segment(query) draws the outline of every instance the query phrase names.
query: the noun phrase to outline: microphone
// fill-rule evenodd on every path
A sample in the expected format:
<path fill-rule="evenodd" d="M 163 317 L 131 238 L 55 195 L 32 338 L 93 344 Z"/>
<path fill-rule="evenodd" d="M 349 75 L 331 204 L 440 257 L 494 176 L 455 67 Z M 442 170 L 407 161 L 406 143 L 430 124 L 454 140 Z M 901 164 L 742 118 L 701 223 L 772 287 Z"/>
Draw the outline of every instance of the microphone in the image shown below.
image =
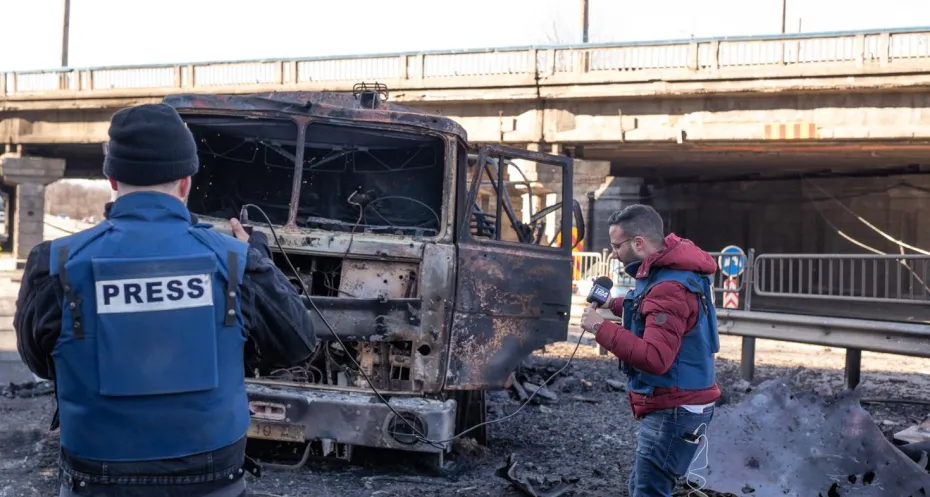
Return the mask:
<path fill-rule="evenodd" d="M 594 281 L 586 301 L 591 304 L 591 309 L 596 309 L 606 304 L 610 297 L 610 293 L 614 284 L 610 278 L 602 276 L 598 278 Z"/>

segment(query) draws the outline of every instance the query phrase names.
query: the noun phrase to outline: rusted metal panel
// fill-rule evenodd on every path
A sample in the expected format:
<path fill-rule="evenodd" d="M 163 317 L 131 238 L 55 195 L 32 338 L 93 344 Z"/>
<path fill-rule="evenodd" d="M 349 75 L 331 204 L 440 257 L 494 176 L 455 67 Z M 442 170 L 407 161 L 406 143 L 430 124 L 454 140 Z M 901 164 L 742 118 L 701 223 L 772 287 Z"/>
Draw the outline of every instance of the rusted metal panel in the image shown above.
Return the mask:
<path fill-rule="evenodd" d="M 343 392 L 275 387 L 251 383 L 247 386 L 250 402 L 259 402 L 280 407 L 289 423 L 300 426 L 305 430 L 302 434 L 306 440 L 329 439 L 344 444 L 438 453 L 444 448 L 421 442 L 402 443 L 390 435 L 391 422 L 395 417 L 388 407 L 379 402 L 373 402 L 371 395 Z M 445 440 L 454 436 L 455 402 L 412 397 L 391 397 L 389 403 L 398 413 L 416 416 L 418 428 L 428 438 L 434 440 Z"/>
<path fill-rule="evenodd" d="M 355 298 L 384 298 L 393 299 L 414 297 L 417 293 L 418 269 L 416 264 L 397 262 L 365 261 L 345 261 L 343 265 L 339 288 L 340 294 Z"/>
<path fill-rule="evenodd" d="M 165 97 L 164 103 L 176 108 L 180 114 L 195 112 L 212 111 L 218 113 L 242 113 L 265 117 L 276 116 L 301 116 L 340 120 L 361 123 L 401 124 L 418 127 L 436 132 L 454 135 L 463 141 L 467 141 L 467 134 L 463 127 L 453 120 L 435 114 L 431 114 L 405 106 L 383 102 L 373 108 L 365 106 L 350 93 L 336 92 L 274 92 L 244 95 L 177 94 Z"/>
<path fill-rule="evenodd" d="M 345 297 L 314 297 L 313 301 L 342 340 L 371 340 L 382 341 L 405 340 L 417 340 L 421 334 L 420 326 L 421 300 L 416 298 L 404 299 L 361 299 Z M 316 329 L 325 332 L 319 334 L 322 339 L 331 339 L 327 326 L 316 312 L 311 312 L 311 319 Z"/>
<path fill-rule="evenodd" d="M 856 495 L 866 497 L 914 496 L 930 493 L 930 475 L 887 441 L 870 416 L 862 407 L 856 392 L 848 392 L 836 399 L 828 400 L 813 392 L 794 394 L 782 379 L 762 383 L 753 394 L 734 406 L 719 409 L 707 431 L 709 467 L 705 488 L 719 492 L 757 497 L 792 497 Z M 699 468 L 704 462 L 702 456 L 694 465 Z"/>
<path fill-rule="evenodd" d="M 517 249 L 509 249 L 498 246 L 469 244 L 460 246 L 458 289 L 453 326 L 450 359 L 446 387 L 452 389 L 502 388 L 512 371 L 531 353 L 547 344 L 566 339 L 571 300 L 570 259 L 566 256 L 555 256 Z"/>
<path fill-rule="evenodd" d="M 455 296 L 455 277 L 457 269 L 454 245 L 426 244 L 423 248 L 419 279 L 419 297 L 422 303 L 420 318 L 420 331 L 419 340 L 414 343 L 413 367 L 411 369 L 411 379 L 422 382 L 424 392 L 438 394 L 443 386 L 449 351 L 450 327 Z"/>

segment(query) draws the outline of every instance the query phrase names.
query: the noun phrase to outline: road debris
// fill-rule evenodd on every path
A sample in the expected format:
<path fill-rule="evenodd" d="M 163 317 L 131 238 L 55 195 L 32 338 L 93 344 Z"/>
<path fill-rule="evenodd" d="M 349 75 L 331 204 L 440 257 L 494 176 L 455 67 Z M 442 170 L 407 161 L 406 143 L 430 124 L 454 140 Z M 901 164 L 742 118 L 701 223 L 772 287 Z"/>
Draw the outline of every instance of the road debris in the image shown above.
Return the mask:
<path fill-rule="evenodd" d="M 518 382 L 514 382 L 512 386 L 517 396 L 518 400 L 522 402 L 527 400 L 529 396 L 527 392 L 522 385 Z"/>
<path fill-rule="evenodd" d="M 854 495 L 862 497 L 925 495 L 930 489 L 930 475 L 921 467 L 888 442 L 867 411 L 861 408 L 857 391 L 847 391 L 832 399 L 821 396 L 812 389 L 796 394 L 792 393 L 784 379 L 774 379 L 761 384 L 738 404 L 719 408 L 707 432 L 710 465 L 705 488 L 741 495 L 750 493 L 755 497 Z"/>
<path fill-rule="evenodd" d="M 574 400 L 579 402 L 594 403 L 600 403 L 601 401 L 602 400 L 595 397 L 589 397 L 578 395 L 577 395 L 570 397 Z"/>
<path fill-rule="evenodd" d="M 514 474 L 541 493 L 552 491 L 560 484 L 578 479 L 568 496 L 623 497 L 636 449 L 639 422 L 631 416 L 627 394 L 613 390 L 605 380 L 624 381 L 614 361 L 597 355 L 597 349 L 582 347 L 573 363 L 546 387 L 559 395 L 562 401 L 525 408 L 515 417 L 490 426 L 491 446 L 479 446 L 467 435 L 452 445 L 454 467 L 440 478 L 428 468 L 430 460 L 388 451 L 356 451 L 351 464 L 314 459 L 298 471 L 267 470 L 261 479 L 248 478 L 253 491 L 286 497 L 319 497 L 370 496 L 379 491 L 381 497 L 446 497 L 528 495 L 494 474 L 511 453 L 521 461 Z M 0 398 L 4 426 L 0 431 L 0 496 L 23 497 L 57 495 L 58 432 L 47 432 L 55 407 L 54 397 L 46 395 L 32 398 Z M 761 359 L 755 373 L 760 380 L 784 377 L 798 362 L 809 365 L 790 384 L 793 391 L 808 391 L 828 381 L 840 391 L 844 382 L 842 354 L 837 359 L 811 357 L 805 346 L 776 344 L 779 348 L 760 340 L 757 346 Z M 863 397 L 878 399 L 924 399 L 930 380 L 926 373 L 930 361 L 877 354 L 871 358 L 872 368 L 883 373 L 863 378 Z M 550 363 L 538 351 L 506 391 L 488 392 L 489 419 L 497 419 L 514 411 L 519 404 L 512 385 L 545 380 Z M 905 427 L 915 426 L 927 417 L 927 406 L 885 401 L 866 405 L 875 421 L 890 420 L 898 424 L 885 430 L 888 440 Z M 717 379 L 722 390 L 731 393 L 734 405 L 751 394 L 738 395 L 731 387 L 739 381 L 739 364 L 730 359 L 740 357 L 741 343 L 738 337 L 721 337 L 721 356 L 717 360 Z M 726 409 L 720 407 L 710 429 L 711 464 L 716 472 L 721 453 L 734 445 L 722 439 L 732 436 L 726 426 Z M 566 358 L 574 351 L 574 341 L 549 345 L 549 357 Z M 704 490 L 709 497 L 758 497 L 763 491 L 719 493 Z M 775 440 L 789 431 L 762 419 L 759 429 L 770 429 Z M 785 457 L 809 457 L 809 453 L 792 446 Z M 876 493 L 875 484 L 839 495 L 865 495 L 863 488 Z M 700 496 L 686 487 L 672 495 L 683 497 Z M 600 399 L 599 403 L 575 401 L 573 395 Z M 819 492 L 805 493 L 802 488 L 792 494 L 816 497 Z M 921 448 L 911 445 L 900 448 L 906 453 Z M 389 479 L 364 479 L 374 475 L 386 475 Z M 765 361 L 785 361 L 777 367 Z M 884 496 L 898 497 L 892 488 Z M 694 468 L 703 466 L 703 455 Z M 455 485 L 434 484 L 444 481 Z"/>
<path fill-rule="evenodd" d="M 524 382 L 523 385 L 526 390 L 531 393 L 535 393 L 537 398 L 540 397 L 546 400 L 554 402 L 558 401 L 558 396 L 547 388 L 546 387 L 527 382 Z"/>
<path fill-rule="evenodd" d="M 497 469 L 495 475 L 509 481 L 518 490 L 528 497 L 557 497 L 563 495 L 572 490 L 575 482 L 558 481 L 553 487 L 544 491 L 539 490 L 528 480 L 532 479 L 528 477 L 517 477 L 516 467 L 518 463 L 514 454 L 509 454 L 505 465 Z M 537 480 L 540 478 L 532 478 Z M 541 482 L 536 485 L 543 483 Z"/>
<path fill-rule="evenodd" d="M 0 395 L 6 398 L 28 398 L 53 394 L 55 390 L 54 384 L 49 381 L 32 381 L 21 383 L 10 383 L 0 391 Z"/>
<path fill-rule="evenodd" d="M 625 391 L 625 385 L 620 381 L 609 379 L 607 379 L 606 382 L 609 387 L 613 390 L 618 391 Z"/>

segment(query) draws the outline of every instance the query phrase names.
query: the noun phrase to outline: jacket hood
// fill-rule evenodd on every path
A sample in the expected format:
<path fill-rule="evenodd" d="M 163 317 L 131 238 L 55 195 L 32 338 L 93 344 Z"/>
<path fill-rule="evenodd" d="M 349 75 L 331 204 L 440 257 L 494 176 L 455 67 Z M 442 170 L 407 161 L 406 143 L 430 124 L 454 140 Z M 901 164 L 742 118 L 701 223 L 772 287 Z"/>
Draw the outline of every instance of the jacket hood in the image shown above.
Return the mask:
<path fill-rule="evenodd" d="M 626 268 L 627 274 L 635 274 L 635 278 L 639 279 L 647 277 L 652 268 L 666 268 L 676 270 L 691 271 L 703 274 L 714 274 L 717 270 L 717 263 L 711 255 L 697 246 L 691 241 L 680 237 L 674 234 L 669 234 L 665 239 L 666 248 L 648 257 L 643 261 L 630 264 Z"/>

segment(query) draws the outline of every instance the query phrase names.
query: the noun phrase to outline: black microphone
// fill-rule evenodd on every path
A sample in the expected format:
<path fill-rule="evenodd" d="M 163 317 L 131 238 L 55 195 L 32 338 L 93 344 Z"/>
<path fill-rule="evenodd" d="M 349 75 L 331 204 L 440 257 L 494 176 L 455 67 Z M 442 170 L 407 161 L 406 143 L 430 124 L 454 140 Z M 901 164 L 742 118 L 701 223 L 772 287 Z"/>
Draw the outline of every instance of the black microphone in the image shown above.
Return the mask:
<path fill-rule="evenodd" d="M 248 210 L 246 205 L 243 205 L 240 211 L 240 215 L 239 219 L 240 223 L 247 234 L 251 235 L 253 231 L 253 226 L 248 223 Z"/>
<path fill-rule="evenodd" d="M 594 281 L 586 301 L 591 304 L 591 309 L 596 309 L 606 304 L 610 297 L 611 290 L 614 285 L 610 278 L 602 276 L 598 278 Z"/>

